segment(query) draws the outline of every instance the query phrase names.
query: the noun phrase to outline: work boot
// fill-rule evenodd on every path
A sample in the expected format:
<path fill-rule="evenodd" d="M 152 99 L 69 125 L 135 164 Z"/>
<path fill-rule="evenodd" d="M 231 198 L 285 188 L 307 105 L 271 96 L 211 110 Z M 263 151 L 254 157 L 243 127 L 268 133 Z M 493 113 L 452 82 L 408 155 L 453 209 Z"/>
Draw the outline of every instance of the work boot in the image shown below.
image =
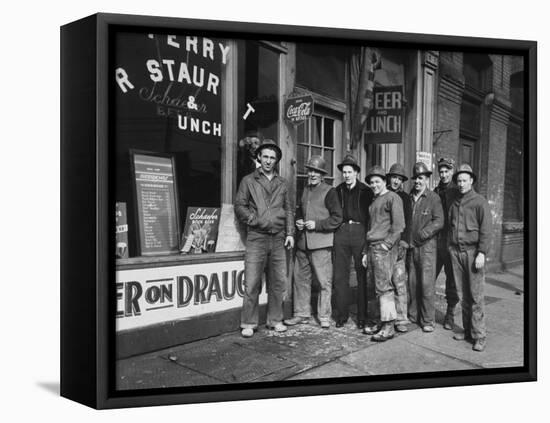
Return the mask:
<path fill-rule="evenodd" d="M 472 338 L 470 334 L 465 332 L 458 332 L 453 335 L 453 339 L 457 340 L 458 341 L 466 340 L 467 341 L 472 341 Z"/>
<path fill-rule="evenodd" d="M 309 319 L 304 317 L 296 316 L 292 317 L 292 318 L 284 320 L 284 324 L 288 326 L 293 326 L 299 324 L 305 324 L 309 322 Z"/>
<path fill-rule="evenodd" d="M 284 332 L 288 329 L 287 328 L 283 323 L 280 322 L 274 325 L 266 325 L 268 329 L 273 330 L 276 332 Z"/>
<path fill-rule="evenodd" d="M 455 308 L 450 306 L 447 306 L 447 310 L 445 315 L 443 327 L 447 330 L 453 330 L 454 326 L 454 314 Z"/>
<path fill-rule="evenodd" d="M 480 352 L 484 351 L 486 346 L 486 339 L 487 338 L 484 337 L 476 339 L 472 349 L 475 351 Z"/>
<path fill-rule="evenodd" d="M 381 328 L 380 324 L 376 323 L 368 323 L 363 329 L 363 333 L 367 335 L 373 335 L 379 332 Z"/>
<path fill-rule="evenodd" d="M 382 329 L 379 332 L 372 336 L 371 340 L 377 342 L 384 342 L 394 337 L 395 331 L 393 322 L 384 322 Z"/>
<path fill-rule="evenodd" d="M 251 328 L 243 328 L 241 331 L 241 333 L 242 337 L 247 338 L 249 338 L 253 336 L 254 332 L 255 331 Z"/>

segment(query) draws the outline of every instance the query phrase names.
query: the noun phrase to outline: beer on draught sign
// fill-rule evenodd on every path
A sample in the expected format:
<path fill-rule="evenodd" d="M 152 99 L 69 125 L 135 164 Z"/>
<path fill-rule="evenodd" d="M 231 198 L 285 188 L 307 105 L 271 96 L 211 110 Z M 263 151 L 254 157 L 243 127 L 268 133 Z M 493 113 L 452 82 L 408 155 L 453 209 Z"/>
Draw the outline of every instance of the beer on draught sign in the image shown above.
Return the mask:
<path fill-rule="evenodd" d="M 403 100 L 403 86 L 390 86 L 388 87 L 375 87 L 373 91 L 373 107 L 370 112 L 366 124 L 366 132 L 365 143 L 369 144 L 392 143 L 401 143 L 403 138 L 403 113 L 404 109 Z"/>

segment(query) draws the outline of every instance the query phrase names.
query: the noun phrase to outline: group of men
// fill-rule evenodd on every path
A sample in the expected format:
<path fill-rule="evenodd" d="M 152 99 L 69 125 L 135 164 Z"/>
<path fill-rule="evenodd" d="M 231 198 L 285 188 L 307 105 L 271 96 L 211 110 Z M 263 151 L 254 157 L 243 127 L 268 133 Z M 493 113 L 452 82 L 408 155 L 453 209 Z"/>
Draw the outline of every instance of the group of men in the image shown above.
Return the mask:
<path fill-rule="evenodd" d="M 312 318 L 311 297 L 312 282 L 315 277 L 320 287 L 317 297 L 317 317 L 321 327 L 328 329 L 333 317 L 337 328 L 344 326 L 349 319 L 350 291 L 349 283 L 352 257 L 357 279 L 357 327 L 374 341 L 383 342 L 393 338 L 396 332 L 407 332 L 409 322 L 417 323 L 426 334 L 435 330 L 435 281 L 442 268 L 445 272 L 447 309 L 443 325 L 445 329 L 453 330 L 456 305 L 462 297 L 463 331 L 454 333 L 454 339 L 472 342 L 474 351 L 484 351 L 486 343 L 483 291 L 485 258 L 488 250 L 491 233 L 491 218 L 487 201 L 471 188 L 477 177 L 469 165 L 463 165 L 455 170 L 454 160 L 442 158 L 438 162 L 440 181 L 434 192 L 429 189 L 431 172 L 423 162 L 415 163 L 411 178 L 413 185 L 410 193 L 404 192 L 403 183 L 408 180 L 404 167 L 396 162 L 387 173 L 381 166 L 372 166 L 365 178 L 366 185 L 359 180 L 360 167 L 355 158 L 349 154 L 337 167 L 342 172 L 343 182 L 335 188 L 325 182 L 326 164 L 322 156 L 311 156 L 306 165 L 308 180 L 295 212 L 291 204 L 287 182 L 277 174 L 276 167 L 282 156 L 281 150 L 273 140 L 265 140 L 257 149 L 260 166 L 241 181 L 235 200 L 235 214 L 247 227 L 245 263 L 245 286 L 241 319 L 241 333 L 243 337 L 252 337 L 259 323 L 258 302 L 264 272 L 267 280 L 267 327 L 278 332 L 286 331 L 287 327 L 307 322 Z M 283 321 L 283 302 L 286 284 L 286 248 L 292 251 L 296 245 L 293 291 L 293 316 Z M 376 310 L 369 309 L 372 288 L 376 295 Z"/>

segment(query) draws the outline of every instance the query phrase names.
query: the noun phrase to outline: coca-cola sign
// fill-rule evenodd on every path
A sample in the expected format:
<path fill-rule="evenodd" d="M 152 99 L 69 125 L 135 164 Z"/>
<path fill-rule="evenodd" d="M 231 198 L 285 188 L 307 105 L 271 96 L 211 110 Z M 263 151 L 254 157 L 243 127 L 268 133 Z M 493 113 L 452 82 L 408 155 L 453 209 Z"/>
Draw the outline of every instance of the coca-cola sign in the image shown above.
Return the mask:
<path fill-rule="evenodd" d="M 313 98 L 309 95 L 304 96 L 289 98 L 285 103 L 285 120 L 290 123 L 295 124 L 303 122 L 312 116 L 313 112 Z"/>

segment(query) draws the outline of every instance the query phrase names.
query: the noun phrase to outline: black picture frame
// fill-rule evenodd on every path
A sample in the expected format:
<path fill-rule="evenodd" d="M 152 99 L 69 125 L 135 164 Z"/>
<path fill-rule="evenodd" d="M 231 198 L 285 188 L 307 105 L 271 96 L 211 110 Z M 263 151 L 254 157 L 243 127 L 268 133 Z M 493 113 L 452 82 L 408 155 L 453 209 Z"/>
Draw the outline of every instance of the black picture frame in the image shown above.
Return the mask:
<path fill-rule="evenodd" d="M 537 44 L 531 41 L 458 37 L 276 25 L 110 14 L 97 14 L 61 27 L 61 395 L 97 409 L 328 394 L 532 381 L 537 379 L 537 323 L 536 319 L 537 289 L 536 249 L 537 239 L 536 123 L 537 97 Z M 467 51 L 490 51 L 523 56 L 525 60 L 525 175 L 525 229 L 524 258 L 525 272 L 524 367 L 475 370 L 411 375 L 389 375 L 368 377 L 256 383 L 252 385 L 211 386 L 186 388 L 163 388 L 134 391 L 117 391 L 113 389 L 112 379 L 115 371 L 115 337 L 113 321 L 116 306 L 112 290 L 112 283 L 115 255 L 111 232 L 114 227 L 111 148 L 108 141 L 113 136 L 109 118 L 113 87 L 108 72 L 113 53 L 108 38 L 116 30 L 133 30 L 137 28 L 163 33 L 175 29 L 216 34 L 222 37 L 300 39 L 320 42 L 369 43 L 376 45 L 424 49 L 432 48 Z"/>

